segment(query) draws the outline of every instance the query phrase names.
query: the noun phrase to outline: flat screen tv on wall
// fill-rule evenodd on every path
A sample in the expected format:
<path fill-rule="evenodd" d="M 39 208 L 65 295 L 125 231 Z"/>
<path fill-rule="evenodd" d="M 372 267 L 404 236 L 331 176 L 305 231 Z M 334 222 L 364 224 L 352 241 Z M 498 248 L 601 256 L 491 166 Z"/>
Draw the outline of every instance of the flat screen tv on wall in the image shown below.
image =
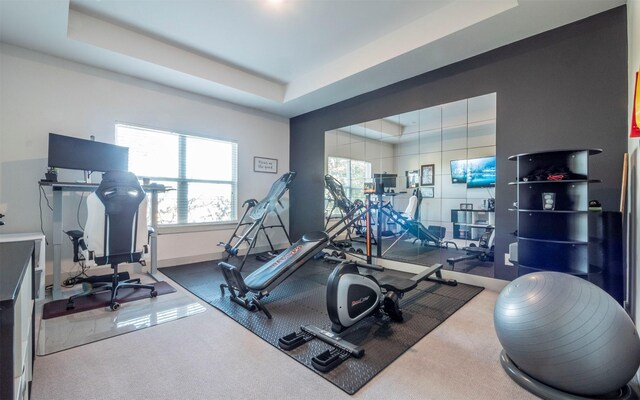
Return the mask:
<path fill-rule="evenodd" d="M 489 156 L 491 157 L 486 157 L 471 159 L 467 160 L 467 181 L 466 179 L 467 188 L 474 188 L 495 187 L 496 181 L 496 156 Z"/>
<path fill-rule="evenodd" d="M 467 160 L 450 160 L 451 172 L 451 178 L 453 184 L 460 183 L 466 183 L 467 179 Z"/>

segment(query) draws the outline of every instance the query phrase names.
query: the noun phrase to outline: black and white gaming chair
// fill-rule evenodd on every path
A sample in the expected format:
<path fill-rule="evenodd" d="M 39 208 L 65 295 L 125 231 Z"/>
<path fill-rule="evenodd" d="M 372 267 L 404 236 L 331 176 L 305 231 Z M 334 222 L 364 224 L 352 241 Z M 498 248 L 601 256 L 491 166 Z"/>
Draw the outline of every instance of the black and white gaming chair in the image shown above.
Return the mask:
<path fill-rule="evenodd" d="M 147 223 L 146 218 L 147 198 L 134 173 L 121 171 L 112 171 L 104 174 L 102 181 L 96 191 L 87 197 L 87 221 L 84 232 L 84 241 L 87 249 L 83 251 L 86 265 L 111 265 L 113 270 L 111 283 L 98 283 L 89 291 L 70 297 L 66 308 L 73 308 L 73 303 L 76 298 L 106 291 L 111 291 L 111 299 L 109 305 L 112 310 L 116 310 L 120 307 L 117 298 L 118 290 L 122 288 L 137 288 L 150 290 L 151 298 L 158 295 L 153 285 L 140 284 L 140 279 L 119 280 L 118 267 L 119 263 L 131 263 L 138 262 L 144 265 L 146 255 L 150 254 L 147 242 Z"/>

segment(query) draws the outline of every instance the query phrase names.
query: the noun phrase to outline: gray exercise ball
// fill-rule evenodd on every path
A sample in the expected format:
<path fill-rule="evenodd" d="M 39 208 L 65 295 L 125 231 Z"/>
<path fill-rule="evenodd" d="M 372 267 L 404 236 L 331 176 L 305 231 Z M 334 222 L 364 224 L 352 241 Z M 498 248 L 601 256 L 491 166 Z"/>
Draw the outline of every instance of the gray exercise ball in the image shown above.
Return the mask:
<path fill-rule="evenodd" d="M 509 283 L 499 295 L 494 310 L 494 323 L 498 338 L 508 356 L 522 372 L 544 384 L 562 391 L 584 396 L 595 396 L 611 392 L 625 386 L 633 377 L 640 364 L 640 340 L 634 324 L 621 306 L 602 289 L 583 279 L 567 274 L 555 272 L 538 272 L 522 276 Z"/>

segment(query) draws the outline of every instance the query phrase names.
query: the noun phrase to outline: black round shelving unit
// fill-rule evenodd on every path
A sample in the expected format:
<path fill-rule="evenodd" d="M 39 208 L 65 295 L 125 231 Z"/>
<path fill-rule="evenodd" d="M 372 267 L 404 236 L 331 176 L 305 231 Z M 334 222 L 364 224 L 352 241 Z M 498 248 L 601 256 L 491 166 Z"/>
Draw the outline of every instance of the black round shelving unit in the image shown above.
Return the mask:
<path fill-rule="evenodd" d="M 588 178 L 588 157 L 600 153 L 601 149 L 577 149 L 517 154 L 508 158 L 517 162 L 517 180 L 508 184 L 517 186 L 517 208 L 509 209 L 517 212 L 518 276 L 537 271 L 557 271 L 585 277 L 589 274 L 589 256 L 588 252 L 589 236 L 588 207 L 589 185 L 600 181 Z M 562 171 L 568 174 L 557 180 L 544 180 L 545 171 Z"/>

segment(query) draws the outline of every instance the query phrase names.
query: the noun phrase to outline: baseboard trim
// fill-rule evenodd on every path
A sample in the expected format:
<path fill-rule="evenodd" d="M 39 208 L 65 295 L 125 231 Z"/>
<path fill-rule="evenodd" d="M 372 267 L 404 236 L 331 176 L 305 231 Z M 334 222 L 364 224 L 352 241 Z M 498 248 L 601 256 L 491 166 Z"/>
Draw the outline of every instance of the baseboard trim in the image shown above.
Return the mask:
<path fill-rule="evenodd" d="M 450 279 L 454 279 L 461 283 L 479 286 L 483 287 L 488 290 L 496 292 L 500 292 L 510 281 L 503 280 L 474 275 L 466 273 L 451 271 L 443 269 L 442 274 L 443 278 Z M 372 262 L 389 269 L 405 272 L 417 274 L 423 271 L 425 267 L 420 265 L 401 262 L 385 259 L 378 259 L 374 257 Z"/>
<path fill-rule="evenodd" d="M 176 266 L 209 261 L 221 259 L 226 257 L 226 253 L 220 248 L 221 250 L 215 252 L 182 257 L 158 260 L 158 266 L 159 268 Z M 267 244 L 263 246 L 257 246 L 252 250 L 252 254 L 257 254 L 268 251 L 271 249 Z M 281 250 L 289 247 L 289 244 L 285 242 L 286 243 L 274 244 L 274 248 L 277 250 Z M 248 249 L 240 249 L 238 257 L 243 257 L 246 253 Z"/>

